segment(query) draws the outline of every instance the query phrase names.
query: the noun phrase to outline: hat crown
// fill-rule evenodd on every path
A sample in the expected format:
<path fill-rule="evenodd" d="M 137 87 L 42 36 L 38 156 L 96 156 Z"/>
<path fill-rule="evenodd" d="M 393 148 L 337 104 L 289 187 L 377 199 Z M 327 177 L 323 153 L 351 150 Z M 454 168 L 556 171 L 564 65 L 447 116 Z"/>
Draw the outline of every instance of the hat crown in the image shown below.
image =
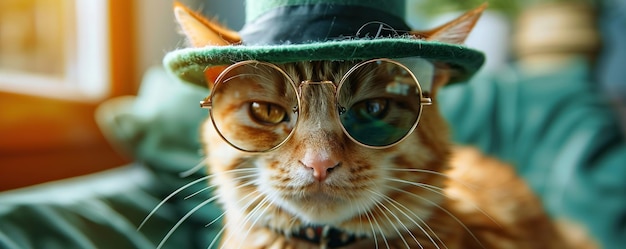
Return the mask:
<path fill-rule="evenodd" d="M 399 37 L 408 34 L 410 28 L 403 19 L 405 8 L 405 0 L 258 0 L 254 1 L 248 0 L 245 5 L 249 15 L 249 19 L 239 33 L 243 45 L 270 45 L 303 44 L 336 40 L 351 39 L 393 37 Z"/>
<path fill-rule="evenodd" d="M 406 8 L 406 0 L 246 0 L 246 23 L 251 22 L 270 10 L 282 7 L 305 5 L 337 5 L 352 6 L 367 7 L 373 10 L 381 11 L 395 16 L 404 20 Z M 368 13 L 364 13 L 366 16 Z"/>

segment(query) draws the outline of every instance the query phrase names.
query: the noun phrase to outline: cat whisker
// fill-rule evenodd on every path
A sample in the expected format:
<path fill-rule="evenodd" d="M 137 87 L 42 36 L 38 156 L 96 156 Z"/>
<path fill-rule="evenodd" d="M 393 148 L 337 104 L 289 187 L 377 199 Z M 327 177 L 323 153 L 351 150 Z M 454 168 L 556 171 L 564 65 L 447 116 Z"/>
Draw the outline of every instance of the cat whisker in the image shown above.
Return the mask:
<path fill-rule="evenodd" d="M 251 210 L 241 222 L 237 225 L 242 226 L 245 224 L 249 223 L 250 219 L 257 213 L 259 209 L 263 208 L 264 205 L 269 201 L 269 197 L 257 194 L 261 192 L 257 190 L 255 190 L 240 199 L 237 203 L 238 203 L 249 197 L 256 194 L 256 196 L 245 204 L 242 208 L 242 212 L 247 209 L 251 206 L 256 203 L 259 198 L 263 198 L 255 207 L 252 211 Z M 226 238 L 225 238 L 224 242 L 226 242 L 232 238 L 232 234 L 231 234 Z M 249 232 L 254 226 L 255 225 L 252 225 L 246 234 L 244 238 L 248 236 Z M 257 217 L 261 217 L 260 215 Z"/>
<path fill-rule="evenodd" d="M 205 227 L 209 227 L 210 226 L 225 216 L 226 212 L 222 212 L 222 214 L 216 218 L 212 220 L 212 221 L 205 225 Z M 241 200 L 242 200 L 255 193 L 253 192 L 250 193 L 242 198 Z M 239 187 L 244 187 L 252 184 L 254 183 L 248 183 L 241 186 Z M 216 198 L 220 198 L 219 196 Z"/>
<path fill-rule="evenodd" d="M 418 195 L 399 188 L 391 188 L 393 189 L 400 192 L 413 196 L 427 202 L 432 205 L 446 213 L 460 225 L 461 225 L 464 230 L 468 232 L 473 239 L 484 249 L 486 249 L 485 247 L 480 241 L 474 233 L 457 217 L 449 211 L 439 205 L 439 204 L 432 201 L 427 198 Z M 483 212 L 488 217 L 493 220 L 493 219 Z"/>
<path fill-rule="evenodd" d="M 223 226 L 218 232 L 207 248 L 207 249 L 211 249 L 219 239 L 225 231 L 227 227 L 225 226 Z M 225 214 L 224 212 L 223 215 Z"/>
<path fill-rule="evenodd" d="M 209 158 L 204 158 L 196 165 L 190 169 L 187 170 L 179 173 L 179 177 L 184 178 L 191 176 L 192 174 L 197 172 L 201 169 L 205 167 L 206 167 L 206 163 L 208 159 Z"/>
<path fill-rule="evenodd" d="M 163 245 L 169 238 L 177 228 L 193 214 L 198 210 L 203 207 L 221 197 L 218 195 L 216 195 L 202 202 L 192 209 L 185 214 L 168 232 L 162 239 L 156 249 L 160 249 Z M 200 180 L 205 180 L 211 177 L 216 175 L 214 174 L 199 179 L 184 186 L 177 191 L 179 192 L 183 189 L 191 185 Z M 225 173 L 229 173 L 245 171 L 247 170 L 234 170 L 230 171 L 223 172 Z M 243 184 L 245 185 L 238 186 L 237 189 L 247 186 L 249 184 Z M 210 224 L 220 219 L 222 215 L 219 217 L 213 220 Z M 178 192 L 176 192 L 167 197 L 170 198 Z M 166 199 L 162 202 L 167 201 Z"/>
<path fill-rule="evenodd" d="M 365 207 L 363 210 L 364 210 L 363 215 L 364 213 L 370 225 L 373 237 L 374 242 L 376 246 L 375 248 L 378 249 L 378 242 L 374 226 L 372 220 L 375 217 L 371 217 L 370 219 L 371 212 L 369 211 L 365 211 Z"/>
<path fill-rule="evenodd" d="M 385 180 L 402 183 L 419 187 L 439 194 L 445 195 L 445 191 L 443 188 L 427 184 L 417 182 L 413 182 L 405 180 L 394 178 L 384 178 Z"/>
<path fill-rule="evenodd" d="M 374 221 L 379 230 L 384 243 L 387 249 L 390 249 L 389 241 L 387 240 L 386 233 L 384 232 L 382 227 L 374 215 L 373 211 L 371 209 L 367 211 L 371 214 Z M 370 198 L 377 207 L 379 202 L 380 204 L 380 200 L 370 197 Z M 371 192 L 371 189 L 367 189 L 370 190 Z M 379 210 L 380 212 L 380 207 Z"/>
<path fill-rule="evenodd" d="M 296 217 L 292 217 L 291 216 L 290 221 L 288 225 L 288 230 L 293 230 L 293 229 L 295 225 L 298 220 Z"/>
<path fill-rule="evenodd" d="M 264 200 L 259 205 L 259 206 L 263 206 L 262 211 L 258 211 L 256 212 L 260 214 L 255 214 L 256 218 L 252 223 L 243 237 L 242 241 L 246 241 L 246 239 L 252 229 L 257 223 L 264 215 L 273 204 L 273 202 L 269 196 L 265 196 Z M 240 245 L 238 249 L 241 248 L 242 244 L 241 242 Z"/>
<path fill-rule="evenodd" d="M 389 178 L 385 178 L 386 180 L 404 183 L 411 185 L 420 187 L 430 191 L 441 195 L 449 199 L 455 199 L 446 194 L 444 189 L 439 187 L 433 186 L 428 184 L 418 183 L 407 181 L 401 179 Z M 493 222 L 499 226 L 501 227 L 501 225 L 487 213 L 474 203 L 472 202 L 467 202 L 467 204 L 472 206 L 473 207 L 478 211 L 487 217 Z M 397 188 L 392 188 L 395 189 Z"/>
<path fill-rule="evenodd" d="M 148 214 L 140 224 L 137 229 L 137 231 L 141 230 L 142 228 L 145 224 L 156 212 L 161 206 L 177 194 L 190 187 L 191 186 L 196 184 L 200 182 L 203 182 L 211 178 L 215 177 L 216 174 L 214 174 L 210 175 L 204 176 L 184 185 L 184 186 L 180 187 L 176 190 L 163 199 L 156 207 Z M 222 173 L 233 173 L 249 171 L 254 171 L 254 169 L 234 169 L 236 170 L 232 170 L 224 172 Z M 213 187 L 215 186 L 210 186 Z"/>
<path fill-rule="evenodd" d="M 388 170 L 393 171 L 408 172 L 412 172 L 423 173 L 432 174 L 444 177 L 458 183 L 467 188 L 473 191 L 476 191 L 476 187 L 470 185 L 458 179 L 448 175 L 447 174 L 432 170 L 423 169 L 405 168 L 391 168 Z"/>
<path fill-rule="evenodd" d="M 198 194 L 209 189 L 214 188 L 217 186 L 215 185 L 212 185 L 205 187 L 183 198 L 186 200 L 189 199 Z M 258 177 L 258 174 L 248 174 L 250 175 L 245 175 L 237 177 L 233 179 L 235 181 L 248 178 L 254 178 Z M 252 182 L 249 182 L 244 185 L 248 186 L 252 184 Z"/>
<path fill-rule="evenodd" d="M 185 197 L 184 196 L 184 200 L 187 200 L 201 193 L 202 192 L 215 187 L 214 185 L 210 185 L 210 186 L 205 187 Z"/>
<path fill-rule="evenodd" d="M 252 229 L 256 224 L 262 215 L 260 215 L 263 213 L 265 213 L 269 207 L 268 203 L 270 202 L 269 198 L 267 196 L 263 196 L 263 199 L 255 207 L 251 212 L 247 214 L 245 218 L 242 222 L 242 224 L 247 224 L 249 223 L 253 216 L 257 216 L 253 222 L 249 226 L 242 238 L 239 242 L 239 247 L 240 249 L 243 244 L 243 243 L 249 235 Z M 258 195 L 255 199 L 255 201 L 258 197 L 262 197 Z M 262 213 L 258 215 L 256 214 L 260 212 L 260 213 Z M 263 211 L 259 211 L 262 209 Z"/>
<path fill-rule="evenodd" d="M 227 224 L 224 224 L 224 225 L 218 234 L 212 241 L 208 248 L 212 248 L 212 247 L 217 241 L 223 233 L 227 227 Z M 245 196 L 240 199 L 237 203 L 239 203 L 250 196 L 251 196 L 258 193 L 260 191 L 252 191 Z M 261 197 L 262 196 L 256 196 L 253 200 L 249 201 L 245 206 L 244 204 L 244 209 L 248 208 L 254 201 Z M 222 217 L 226 215 L 226 211 L 224 211 L 219 217 L 215 219 L 210 223 L 205 226 L 209 226 Z"/>
<path fill-rule="evenodd" d="M 349 201 L 350 208 L 351 210 L 355 210 L 356 208 L 357 214 L 360 214 L 362 213 L 360 208 L 357 204 L 356 206 L 354 202 L 352 199 L 348 199 Z M 362 216 L 360 215 L 359 216 L 359 226 L 358 231 L 364 231 Z"/>
<path fill-rule="evenodd" d="M 217 195 L 213 197 L 208 199 L 204 201 L 189 211 L 171 228 L 161 241 L 157 247 L 157 249 L 160 249 L 167 240 L 180 225 L 186 220 L 194 213 L 201 208 L 207 205 L 217 199 Z"/>
<path fill-rule="evenodd" d="M 430 170 L 420 169 L 394 169 L 389 170 L 395 171 L 416 172 L 425 173 L 429 173 L 437 175 L 443 176 L 458 183 L 462 186 L 467 188 L 471 191 L 477 191 L 477 188 L 448 175 L 438 172 Z M 448 198 L 452 198 L 445 193 L 445 189 L 426 184 L 412 182 L 399 179 L 390 178 L 386 178 L 387 180 L 405 183 L 416 186 L 418 186 L 431 191 L 442 195 Z M 474 203 L 472 202 L 467 202 L 467 204 L 471 205 L 478 211 L 484 215 L 493 222 L 500 227 L 503 227 L 499 223 L 483 210 Z"/>
<path fill-rule="evenodd" d="M 222 214 L 217 217 L 210 222 L 208 223 L 204 226 L 205 228 L 208 227 L 212 226 L 213 224 L 221 219 L 225 216 L 226 212 L 222 212 Z"/>
<path fill-rule="evenodd" d="M 400 179 L 390 178 L 385 178 L 386 180 L 403 183 L 419 187 L 440 195 L 441 195 L 449 199 L 454 199 L 447 194 L 446 194 L 444 189 L 440 187 L 433 186 L 428 184 L 412 182 Z M 497 224 L 497 222 L 492 218 L 483 210 L 479 207 L 474 204 L 475 203 L 468 202 L 468 204 L 472 205 L 477 210 L 488 217 L 492 221 Z M 425 198 L 420 196 L 420 198 L 425 199 L 427 198 Z M 399 189 L 397 188 L 391 188 L 397 190 Z M 407 190 L 402 192 L 407 192 L 408 194 Z M 418 196 L 413 193 L 412 194 L 416 196 Z"/>
<path fill-rule="evenodd" d="M 242 237 L 242 239 L 244 242 L 249 235 L 252 229 L 258 220 L 259 216 L 256 215 L 261 212 L 261 213 L 263 212 L 259 210 L 265 210 L 268 200 L 267 196 L 263 196 L 263 198 L 253 209 L 250 213 L 248 213 L 242 222 L 243 224 L 247 224 L 251 221 L 254 216 L 258 217 L 254 219 L 253 224 L 250 224 L 248 228 Z M 239 246 L 240 248 L 241 246 L 241 241 Z"/>
<path fill-rule="evenodd" d="M 185 189 L 193 185 L 211 178 L 211 176 L 204 176 L 189 183 L 179 188 L 170 194 L 159 203 L 144 219 L 140 224 L 137 229 L 139 231 L 145 224 L 154 214 L 162 205 L 174 196 Z"/>
<path fill-rule="evenodd" d="M 387 249 L 391 248 L 390 247 L 389 242 L 387 240 L 386 235 L 382 228 L 382 227 L 374 215 L 371 210 L 369 211 L 372 216 L 375 223 L 379 231 L 384 243 L 385 244 Z"/>
<path fill-rule="evenodd" d="M 398 223 L 403 227 L 406 232 L 410 234 L 410 235 L 414 240 L 420 247 L 421 248 L 423 248 L 421 244 L 417 239 L 411 232 L 410 230 L 402 221 L 397 215 L 396 213 L 389 209 L 390 208 L 383 204 L 385 203 L 380 202 L 381 206 L 390 214 L 394 217 L 397 222 Z M 393 203 L 388 201 L 389 197 L 375 191 L 368 191 L 373 194 L 381 197 L 388 203 L 394 207 L 398 210 L 399 210 Z M 404 238 L 399 230 L 397 229 L 395 224 L 388 218 L 389 222 L 393 225 L 400 238 L 408 249 L 410 247 L 408 243 Z M 409 219 L 411 218 L 407 216 Z"/>
<path fill-rule="evenodd" d="M 382 215 L 386 218 L 388 223 L 394 230 L 398 235 L 399 237 L 404 243 L 407 248 L 410 248 L 408 244 L 397 227 L 394 223 L 389 216 L 381 206 L 385 208 L 389 213 L 390 211 L 381 201 L 377 200 L 374 205 Z M 385 239 L 384 241 L 388 249 L 390 248 L 390 247 L 387 240 Z M 381 228 L 381 232 L 383 236 L 384 239 L 386 236 L 382 230 Z"/>
<path fill-rule="evenodd" d="M 434 241 L 433 237 L 428 233 L 429 232 L 432 233 L 440 244 L 447 248 L 444 242 L 439 238 L 431 227 L 422 219 L 415 213 L 407 207 L 399 202 L 387 196 L 378 193 L 381 197 L 385 198 L 388 202 L 402 214 L 412 222 L 426 235 L 436 248 L 440 248 L 438 243 Z M 418 222 L 413 219 L 413 217 L 417 218 L 428 230 L 428 232 L 421 226 Z M 417 240 L 411 232 L 409 232 L 415 241 L 419 244 Z M 410 212 L 411 216 L 404 211 Z M 403 208 L 405 211 L 401 210 L 399 207 Z"/>

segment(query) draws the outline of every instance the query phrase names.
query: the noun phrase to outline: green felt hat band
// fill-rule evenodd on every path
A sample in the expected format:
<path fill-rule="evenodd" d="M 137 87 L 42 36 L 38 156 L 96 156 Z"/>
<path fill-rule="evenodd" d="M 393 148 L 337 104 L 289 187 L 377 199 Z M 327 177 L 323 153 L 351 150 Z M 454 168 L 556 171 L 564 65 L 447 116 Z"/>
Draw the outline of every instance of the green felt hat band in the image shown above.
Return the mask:
<path fill-rule="evenodd" d="M 319 4 L 332 5 L 340 5 L 355 6 L 368 7 L 375 11 L 382 11 L 400 18 L 404 19 L 406 8 L 406 4 L 405 0 L 329 0 L 248 0 L 246 3 L 246 24 L 254 20 L 266 12 L 276 8 L 288 6 L 301 5 L 315 5 Z M 371 13 L 363 13 L 363 15 L 373 14 Z"/>
<path fill-rule="evenodd" d="M 206 87 L 204 71 L 207 67 L 232 64 L 236 62 L 247 60 L 255 60 L 280 64 L 301 61 L 318 61 L 329 60 L 333 61 L 356 60 L 363 60 L 377 58 L 388 58 L 392 59 L 412 57 L 419 57 L 430 61 L 448 64 L 455 73 L 450 82 L 457 82 L 465 80 L 477 71 L 485 61 L 484 53 L 459 45 L 405 38 L 383 38 L 381 39 L 363 39 L 330 41 L 317 43 L 258 46 L 221 46 L 201 48 L 191 48 L 174 51 L 167 54 L 164 59 L 165 66 L 175 75 L 184 81 Z"/>

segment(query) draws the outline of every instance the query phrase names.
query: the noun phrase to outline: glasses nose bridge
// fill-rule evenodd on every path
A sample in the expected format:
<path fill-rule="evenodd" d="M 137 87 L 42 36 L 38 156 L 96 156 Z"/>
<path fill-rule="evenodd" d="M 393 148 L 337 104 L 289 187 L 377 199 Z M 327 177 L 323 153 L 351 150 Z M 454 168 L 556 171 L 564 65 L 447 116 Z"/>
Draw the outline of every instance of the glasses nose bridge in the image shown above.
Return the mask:
<path fill-rule="evenodd" d="M 324 86 L 328 86 L 332 87 L 333 95 L 333 96 L 336 95 L 337 91 L 337 86 L 333 81 L 327 80 L 316 81 L 312 80 L 302 80 L 298 86 L 298 96 L 300 99 L 300 103 L 304 102 L 302 98 L 306 98 L 304 97 L 308 95 L 304 93 L 304 89 L 307 87 L 318 86 L 322 87 Z"/>
<path fill-rule="evenodd" d="M 324 110 L 323 114 L 336 108 L 337 102 L 336 98 L 337 86 L 333 81 L 327 80 L 313 81 L 315 80 L 302 80 L 298 86 L 298 95 L 300 106 L 300 111 L 313 112 L 317 113 Z M 314 108 L 315 110 L 309 109 Z"/>
<path fill-rule="evenodd" d="M 334 92 L 338 91 L 337 90 L 337 87 L 333 81 L 327 80 L 318 81 L 308 80 L 304 80 L 299 84 L 298 89 L 299 93 L 302 94 L 302 89 L 307 86 L 313 86 L 317 85 L 322 86 L 329 85 L 333 87 Z"/>
<path fill-rule="evenodd" d="M 316 134 L 322 131 L 322 130 L 328 134 L 343 134 L 342 129 L 337 126 L 328 124 L 328 119 L 335 120 L 340 124 L 337 108 L 337 102 L 336 95 L 338 88 L 334 82 L 329 80 L 321 80 L 317 81 L 311 80 L 302 80 L 298 87 L 298 96 L 300 103 L 299 110 L 304 115 L 298 116 L 298 126 L 303 126 L 315 129 L 304 129 L 307 130 L 314 130 Z"/>

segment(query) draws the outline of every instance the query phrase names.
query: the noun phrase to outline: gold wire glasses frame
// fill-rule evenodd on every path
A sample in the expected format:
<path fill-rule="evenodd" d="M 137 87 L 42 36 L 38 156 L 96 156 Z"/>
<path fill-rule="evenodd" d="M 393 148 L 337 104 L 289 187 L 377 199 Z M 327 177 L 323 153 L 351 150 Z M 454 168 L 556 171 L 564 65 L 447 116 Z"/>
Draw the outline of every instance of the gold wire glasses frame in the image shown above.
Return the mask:
<path fill-rule="evenodd" d="M 241 151 L 248 152 L 267 152 L 275 150 L 284 144 L 290 139 L 297 127 L 300 119 L 296 119 L 294 129 L 279 143 L 268 149 L 259 151 L 242 148 L 234 144 L 225 137 L 220 130 L 215 122 L 212 109 L 213 105 L 212 101 L 217 88 L 222 84 L 225 84 L 225 79 L 230 71 L 245 65 L 251 64 L 258 65 L 258 64 L 270 67 L 280 73 L 290 84 L 296 95 L 297 105 L 293 109 L 293 113 L 299 113 L 299 108 L 301 105 L 301 88 L 305 85 L 330 85 L 334 87 L 335 91 L 335 101 L 338 100 L 343 86 L 350 75 L 360 68 L 374 62 L 387 62 L 395 65 L 406 71 L 415 83 L 417 94 L 420 98 L 417 116 L 412 126 L 402 138 L 392 143 L 380 146 L 374 145 L 369 145 L 353 137 L 340 120 L 337 120 L 343 131 L 350 140 L 367 148 L 378 149 L 383 149 L 391 147 L 405 140 L 415 129 L 419 122 L 423 106 L 433 105 L 432 99 L 425 95 L 418 80 L 411 70 L 403 64 L 395 60 L 384 58 L 378 58 L 365 61 L 358 63 L 345 73 L 337 85 L 333 81 L 325 80 L 319 81 L 303 80 L 298 86 L 287 73 L 279 67 L 271 63 L 252 60 L 238 62 L 225 68 L 216 79 L 211 92 L 204 100 L 200 101 L 200 108 L 210 109 L 210 114 L 213 125 L 221 138 L 233 147 Z M 343 107 L 336 101 L 339 113 L 345 112 L 345 107 Z"/>

